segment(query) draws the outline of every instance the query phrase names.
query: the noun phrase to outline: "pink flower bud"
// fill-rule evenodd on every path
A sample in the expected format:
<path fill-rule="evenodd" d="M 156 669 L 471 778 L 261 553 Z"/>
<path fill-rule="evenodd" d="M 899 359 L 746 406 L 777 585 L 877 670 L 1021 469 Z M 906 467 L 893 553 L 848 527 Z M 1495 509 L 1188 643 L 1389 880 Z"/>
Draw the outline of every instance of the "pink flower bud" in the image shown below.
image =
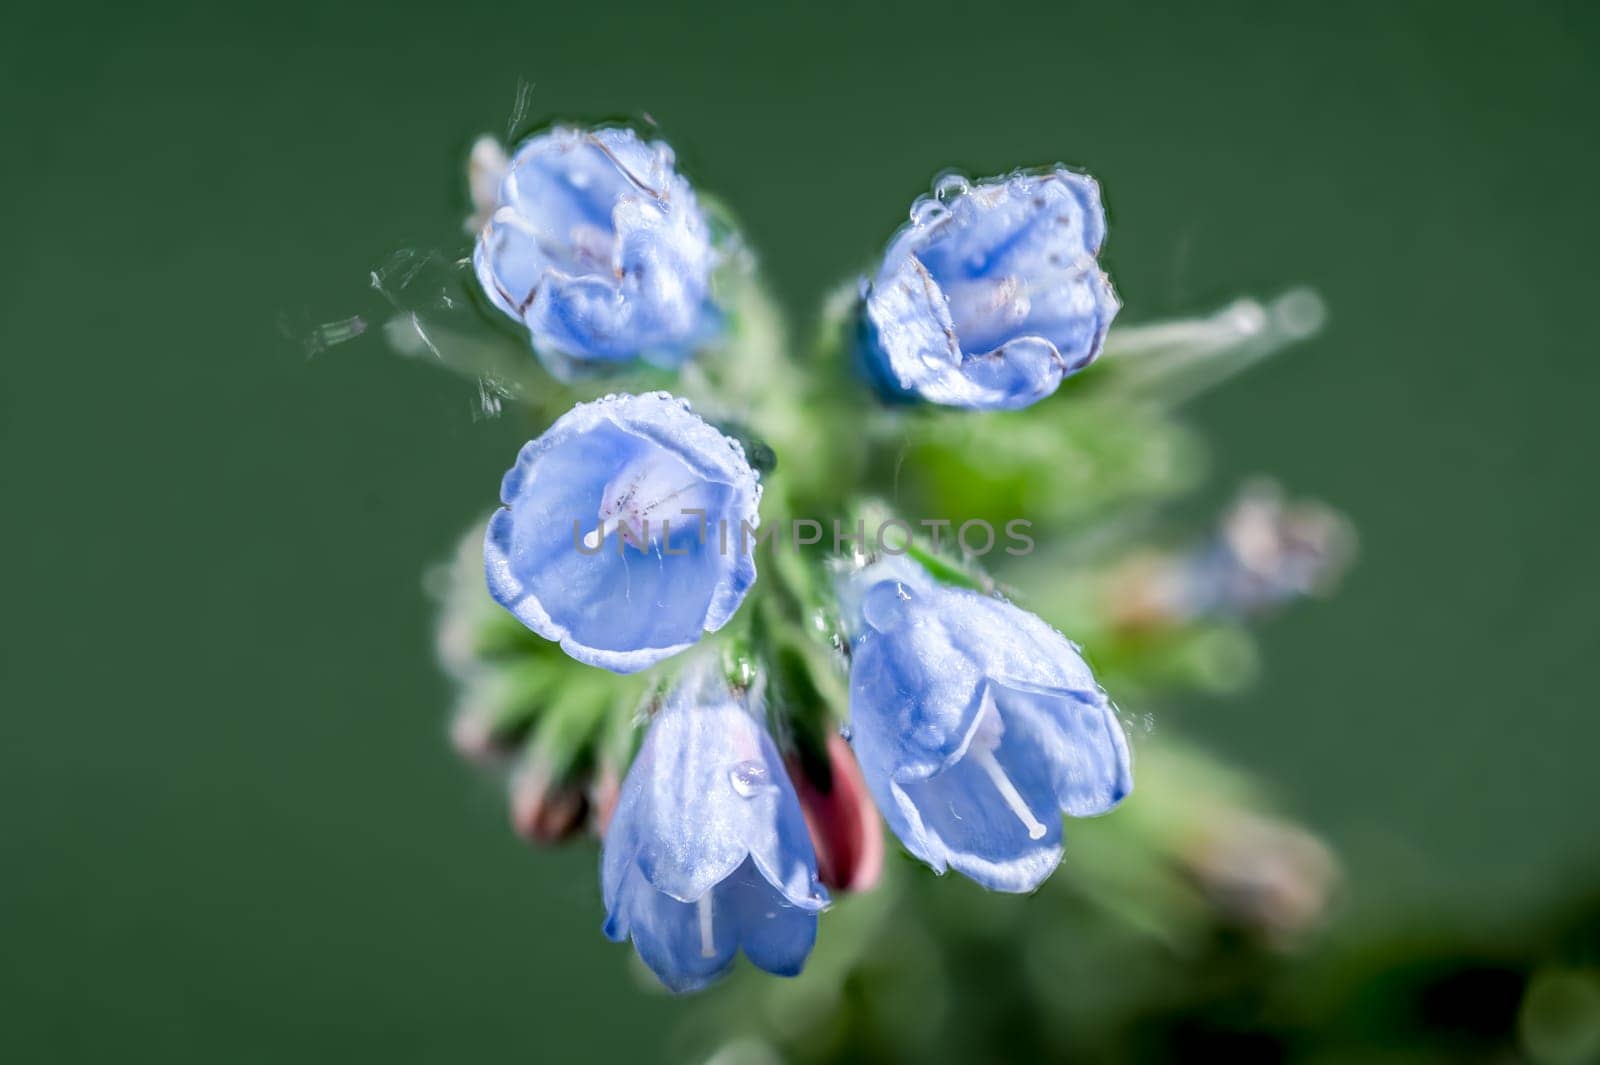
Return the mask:
<path fill-rule="evenodd" d="M 510 786 L 510 806 L 512 826 L 519 836 L 533 843 L 545 845 L 560 843 L 578 834 L 584 827 L 588 812 L 588 803 L 583 788 L 575 782 L 552 783 L 547 772 L 536 766 L 525 768 L 513 775 Z"/>
<path fill-rule="evenodd" d="M 811 779 L 794 756 L 788 760 L 788 767 L 816 854 L 819 878 L 830 889 L 850 892 L 870 890 L 880 876 L 883 862 L 882 822 L 868 793 L 858 765 L 847 743 L 837 735 L 828 735 L 827 748 L 831 780 L 826 786 Z"/>

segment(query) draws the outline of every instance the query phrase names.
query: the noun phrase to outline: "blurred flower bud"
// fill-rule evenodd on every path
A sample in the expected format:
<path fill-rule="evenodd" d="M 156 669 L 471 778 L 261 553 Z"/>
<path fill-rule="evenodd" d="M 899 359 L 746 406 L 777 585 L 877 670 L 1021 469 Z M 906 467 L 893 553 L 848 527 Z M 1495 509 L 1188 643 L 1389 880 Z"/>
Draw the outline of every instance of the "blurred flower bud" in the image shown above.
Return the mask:
<path fill-rule="evenodd" d="M 1579 1065 L 1600 1060 L 1600 972 L 1592 968 L 1551 967 L 1539 969 L 1532 977 L 1519 1011 L 1518 1024 L 1522 1045 L 1535 1065 Z"/>
<path fill-rule="evenodd" d="M 1117 628 L 1136 630 L 1167 627 L 1209 617 L 1237 617 L 1263 613 L 1303 597 L 1325 595 L 1338 582 L 1354 557 L 1355 533 L 1346 518 L 1319 502 L 1286 503 L 1276 485 L 1264 481 L 1247 485 L 1235 502 L 1221 515 L 1215 534 L 1192 548 L 1174 553 L 1144 552 L 1124 562 L 1108 579 L 1105 598 Z"/>
<path fill-rule="evenodd" d="M 473 214 L 466 219 L 464 227 L 468 234 L 475 234 L 486 225 L 497 204 L 500 186 L 510 168 L 510 162 L 501 144 L 494 136 L 485 135 L 478 138 L 473 144 L 468 157 L 467 172 L 469 197 L 473 207 Z"/>
<path fill-rule="evenodd" d="M 588 803 L 582 782 L 574 780 L 554 780 L 548 766 L 536 761 L 513 773 L 509 788 L 510 808 L 512 825 L 517 834 L 529 842 L 546 845 L 562 842 L 575 836 L 583 829 L 588 811 Z"/>
<path fill-rule="evenodd" d="M 464 708 L 457 710 L 450 723 L 449 734 L 451 744 L 459 756 L 469 761 L 484 763 L 492 762 L 512 752 L 516 744 L 506 742 L 502 736 L 497 735 L 492 722 L 488 717 Z"/>
<path fill-rule="evenodd" d="M 807 766 L 801 756 L 793 755 L 786 762 L 816 854 L 819 878 L 830 889 L 847 892 L 867 891 L 875 885 L 882 871 L 883 855 L 882 824 L 850 747 L 838 734 L 829 734 L 826 741 L 826 764 Z"/>
<path fill-rule="evenodd" d="M 602 766 L 595 776 L 589 795 L 592 827 L 596 835 L 603 838 L 608 828 L 619 798 L 622 779 L 614 767 L 608 764 Z"/>
<path fill-rule="evenodd" d="M 1313 502 L 1288 505 L 1275 484 L 1265 481 L 1248 484 L 1232 507 L 1224 514 L 1214 543 L 1194 564 L 1190 579 L 1190 592 L 1195 608 L 1222 612 L 1255 613 L 1301 597 L 1326 594 L 1342 575 L 1354 554 L 1354 533 L 1348 521 L 1329 507 Z"/>
<path fill-rule="evenodd" d="M 1179 854 L 1179 861 L 1228 924 L 1255 931 L 1272 944 L 1284 948 L 1322 921 L 1338 880 L 1338 868 L 1330 851 L 1311 834 L 1285 822 L 1234 810 L 1192 842 Z"/>
<path fill-rule="evenodd" d="M 450 728 L 451 742 L 460 755 L 473 761 L 491 761 L 518 750 L 552 699 L 562 680 L 561 671 L 547 658 L 529 658 L 520 661 L 479 669 L 464 680 Z"/>

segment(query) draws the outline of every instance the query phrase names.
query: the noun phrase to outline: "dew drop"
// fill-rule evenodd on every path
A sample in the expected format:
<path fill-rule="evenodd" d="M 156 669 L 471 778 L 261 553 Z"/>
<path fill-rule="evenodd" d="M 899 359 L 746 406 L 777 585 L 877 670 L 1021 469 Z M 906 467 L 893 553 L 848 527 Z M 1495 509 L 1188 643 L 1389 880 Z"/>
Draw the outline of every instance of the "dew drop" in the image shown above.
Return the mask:
<path fill-rule="evenodd" d="M 913 225 L 920 227 L 930 226 L 939 221 L 948 214 L 948 209 L 938 200 L 926 197 L 920 197 L 912 205 L 909 212 L 910 219 Z"/>
<path fill-rule="evenodd" d="M 962 174 L 951 173 L 940 176 L 935 182 L 933 188 L 934 196 L 941 201 L 947 201 L 970 192 L 970 183 Z"/>
<path fill-rule="evenodd" d="M 1326 308 L 1320 297 L 1312 290 L 1301 288 L 1286 293 L 1275 302 L 1271 309 L 1274 322 L 1286 336 L 1297 339 L 1308 337 L 1319 331 L 1326 320 Z"/>
<path fill-rule="evenodd" d="M 754 760 L 747 760 L 737 764 L 730 772 L 730 782 L 734 790 L 742 797 L 748 799 L 776 790 L 764 765 Z"/>

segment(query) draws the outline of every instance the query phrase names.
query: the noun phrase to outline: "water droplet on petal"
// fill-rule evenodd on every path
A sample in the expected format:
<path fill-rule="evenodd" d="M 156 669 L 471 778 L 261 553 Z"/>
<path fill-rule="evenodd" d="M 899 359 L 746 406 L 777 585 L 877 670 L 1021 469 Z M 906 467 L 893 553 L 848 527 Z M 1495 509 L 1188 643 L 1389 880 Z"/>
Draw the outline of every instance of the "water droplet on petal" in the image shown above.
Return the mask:
<path fill-rule="evenodd" d="M 929 226 L 939 221 L 948 214 L 947 208 L 936 199 L 921 196 L 912 205 L 909 212 L 910 219 L 913 225 L 920 227 Z"/>
<path fill-rule="evenodd" d="M 970 191 L 970 184 L 966 177 L 960 174 L 952 173 L 943 175 L 936 180 L 933 187 L 933 193 L 940 201 L 946 201 L 965 194 Z"/>
<path fill-rule="evenodd" d="M 1278 299 L 1272 307 L 1272 317 L 1278 328 L 1287 336 L 1298 339 L 1310 336 L 1320 330 L 1326 318 L 1326 308 L 1320 297 L 1313 291 L 1302 288 L 1290 291 Z"/>
<path fill-rule="evenodd" d="M 748 799 L 776 790 L 776 786 L 772 783 L 766 767 L 760 762 L 753 760 L 747 760 L 737 764 L 730 772 L 730 782 L 735 791 L 742 797 Z"/>

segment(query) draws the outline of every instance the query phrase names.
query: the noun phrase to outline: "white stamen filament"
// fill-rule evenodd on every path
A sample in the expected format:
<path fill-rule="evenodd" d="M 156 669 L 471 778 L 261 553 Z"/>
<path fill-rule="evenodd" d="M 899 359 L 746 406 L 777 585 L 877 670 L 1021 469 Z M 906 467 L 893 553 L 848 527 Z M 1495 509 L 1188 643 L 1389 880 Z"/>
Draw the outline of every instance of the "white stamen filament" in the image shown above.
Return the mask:
<path fill-rule="evenodd" d="M 701 944 L 701 957 L 712 958 L 716 955 L 713 933 L 713 921 L 712 892 L 708 890 L 696 903 Z"/>
<path fill-rule="evenodd" d="M 1029 838 L 1035 840 L 1042 838 L 1046 832 L 1046 826 L 1037 820 L 990 749 L 974 749 L 969 751 L 968 757 L 976 759 L 977 765 L 983 769 L 1000 794 L 1009 809 L 1027 829 Z"/>

